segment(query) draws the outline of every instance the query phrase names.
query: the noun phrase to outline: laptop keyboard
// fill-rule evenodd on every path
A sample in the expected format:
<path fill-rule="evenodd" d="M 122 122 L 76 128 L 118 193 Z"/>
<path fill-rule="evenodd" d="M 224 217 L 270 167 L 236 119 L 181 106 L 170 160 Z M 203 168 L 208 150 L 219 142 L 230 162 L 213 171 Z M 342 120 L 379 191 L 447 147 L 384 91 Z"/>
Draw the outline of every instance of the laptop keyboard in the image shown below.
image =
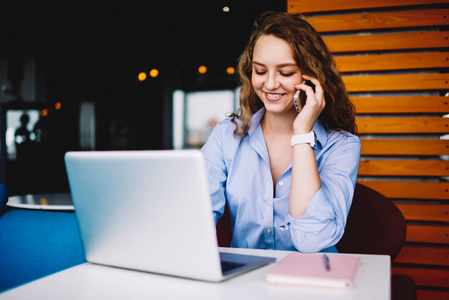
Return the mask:
<path fill-rule="evenodd" d="M 230 262 L 228 261 L 221 261 L 221 263 L 222 273 L 224 274 L 229 271 L 235 269 L 239 268 L 245 265 L 241 263 Z"/>

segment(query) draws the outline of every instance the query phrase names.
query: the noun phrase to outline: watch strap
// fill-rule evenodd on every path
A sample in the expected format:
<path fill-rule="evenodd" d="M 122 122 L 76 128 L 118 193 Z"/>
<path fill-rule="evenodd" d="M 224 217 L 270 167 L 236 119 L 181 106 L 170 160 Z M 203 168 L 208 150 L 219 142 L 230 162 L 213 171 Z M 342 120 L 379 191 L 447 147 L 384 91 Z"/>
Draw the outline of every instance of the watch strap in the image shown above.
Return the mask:
<path fill-rule="evenodd" d="M 312 131 L 306 134 L 294 135 L 292 135 L 291 140 L 291 145 L 292 147 L 297 144 L 300 144 L 307 143 L 314 149 L 316 144 L 316 140 L 315 133 Z"/>

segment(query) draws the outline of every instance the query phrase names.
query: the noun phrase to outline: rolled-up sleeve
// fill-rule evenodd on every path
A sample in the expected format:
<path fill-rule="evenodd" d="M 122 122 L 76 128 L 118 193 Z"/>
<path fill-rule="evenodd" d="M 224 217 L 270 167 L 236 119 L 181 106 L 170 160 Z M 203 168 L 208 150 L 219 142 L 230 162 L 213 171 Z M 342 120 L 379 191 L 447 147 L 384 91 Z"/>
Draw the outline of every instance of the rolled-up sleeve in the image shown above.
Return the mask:
<path fill-rule="evenodd" d="M 290 215 L 287 216 L 285 226 L 290 232 L 292 243 L 297 250 L 303 252 L 316 252 L 335 245 L 343 235 L 347 217 L 352 201 L 357 175 L 360 157 L 360 140 L 355 135 L 349 135 L 327 144 L 318 160 L 318 167 L 322 184 L 321 187 L 311 200 L 305 212 L 300 218 L 296 219 Z"/>

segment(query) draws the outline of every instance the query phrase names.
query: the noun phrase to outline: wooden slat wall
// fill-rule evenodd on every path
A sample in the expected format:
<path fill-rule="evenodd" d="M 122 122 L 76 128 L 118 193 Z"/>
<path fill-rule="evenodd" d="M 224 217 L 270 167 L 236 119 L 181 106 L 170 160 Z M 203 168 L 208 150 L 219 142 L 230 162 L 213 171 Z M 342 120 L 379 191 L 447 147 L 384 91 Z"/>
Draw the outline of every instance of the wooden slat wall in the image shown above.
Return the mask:
<path fill-rule="evenodd" d="M 320 1 L 319 5 L 317 5 L 317 1 L 309 0 L 287 0 L 287 11 L 290 13 L 308 13 L 327 12 L 347 10 L 364 10 L 376 8 L 401 7 L 415 6 L 420 5 L 427 5 L 430 3 L 436 4 L 449 2 L 446 0 L 374 0 L 334 0 Z"/>
<path fill-rule="evenodd" d="M 371 114 L 420 114 L 424 113 L 431 114 L 446 114 L 449 110 L 449 100 L 447 97 L 435 96 L 397 96 L 393 97 L 383 96 L 371 96 L 369 97 L 351 97 L 352 103 L 356 106 L 358 115 Z"/>
<path fill-rule="evenodd" d="M 440 68 L 444 67 L 449 68 L 449 52 L 421 52 L 417 53 L 403 53 L 385 54 L 381 55 L 377 54 L 373 54 L 360 56 L 344 56 L 334 57 L 337 63 L 340 67 L 340 72 L 353 72 L 374 71 L 397 70 L 428 69 Z"/>
<path fill-rule="evenodd" d="M 449 13 L 449 9 L 431 9 L 427 10 L 422 10 L 400 11 L 373 13 L 339 15 L 335 15 L 315 17 L 309 17 L 308 22 L 317 30 L 323 33 L 337 31 L 350 31 L 372 29 L 408 28 L 409 28 L 411 23 L 416 27 L 420 27 L 440 25 L 446 25 L 446 17 Z"/>
<path fill-rule="evenodd" d="M 358 181 L 373 188 L 393 200 L 404 215 L 408 224 L 406 243 L 393 264 L 393 274 L 408 274 L 418 287 L 418 299 L 449 299 L 449 117 L 449 76 L 449 0 L 330 0 L 324 1 L 308 0 L 287 0 L 288 13 L 301 13 L 321 34 L 332 53 L 357 111 L 357 123 L 362 146 Z"/>
<path fill-rule="evenodd" d="M 449 32 L 445 31 L 440 32 L 418 32 L 394 33 L 382 34 L 374 33 L 370 35 L 348 35 L 336 37 L 328 37 L 324 39 L 331 51 L 335 53 L 342 53 L 366 51 L 383 51 L 388 50 L 392 51 L 399 50 L 417 49 L 422 50 L 428 50 L 447 47 Z"/>

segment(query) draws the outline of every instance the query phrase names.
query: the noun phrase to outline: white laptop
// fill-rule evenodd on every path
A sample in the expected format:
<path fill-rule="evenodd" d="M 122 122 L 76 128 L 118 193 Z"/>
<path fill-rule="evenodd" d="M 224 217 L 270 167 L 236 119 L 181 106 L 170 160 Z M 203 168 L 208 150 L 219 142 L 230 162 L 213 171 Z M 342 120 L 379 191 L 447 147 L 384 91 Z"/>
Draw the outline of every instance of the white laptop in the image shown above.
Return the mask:
<path fill-rule="evenodd" d="M 72 197 L 87 261 L 92 263 L 194 279 L 217 282 L 274 261 L 272 258 L 224 253 L 220 253 L 218 248 L 206 169 L 202 153 L 197 150 L 163 150 L 159 151 L 111 151 L 67 152 L 65 160 Z M 221 261 L 226 261 L 226 267 L 222 270 Z"/>

